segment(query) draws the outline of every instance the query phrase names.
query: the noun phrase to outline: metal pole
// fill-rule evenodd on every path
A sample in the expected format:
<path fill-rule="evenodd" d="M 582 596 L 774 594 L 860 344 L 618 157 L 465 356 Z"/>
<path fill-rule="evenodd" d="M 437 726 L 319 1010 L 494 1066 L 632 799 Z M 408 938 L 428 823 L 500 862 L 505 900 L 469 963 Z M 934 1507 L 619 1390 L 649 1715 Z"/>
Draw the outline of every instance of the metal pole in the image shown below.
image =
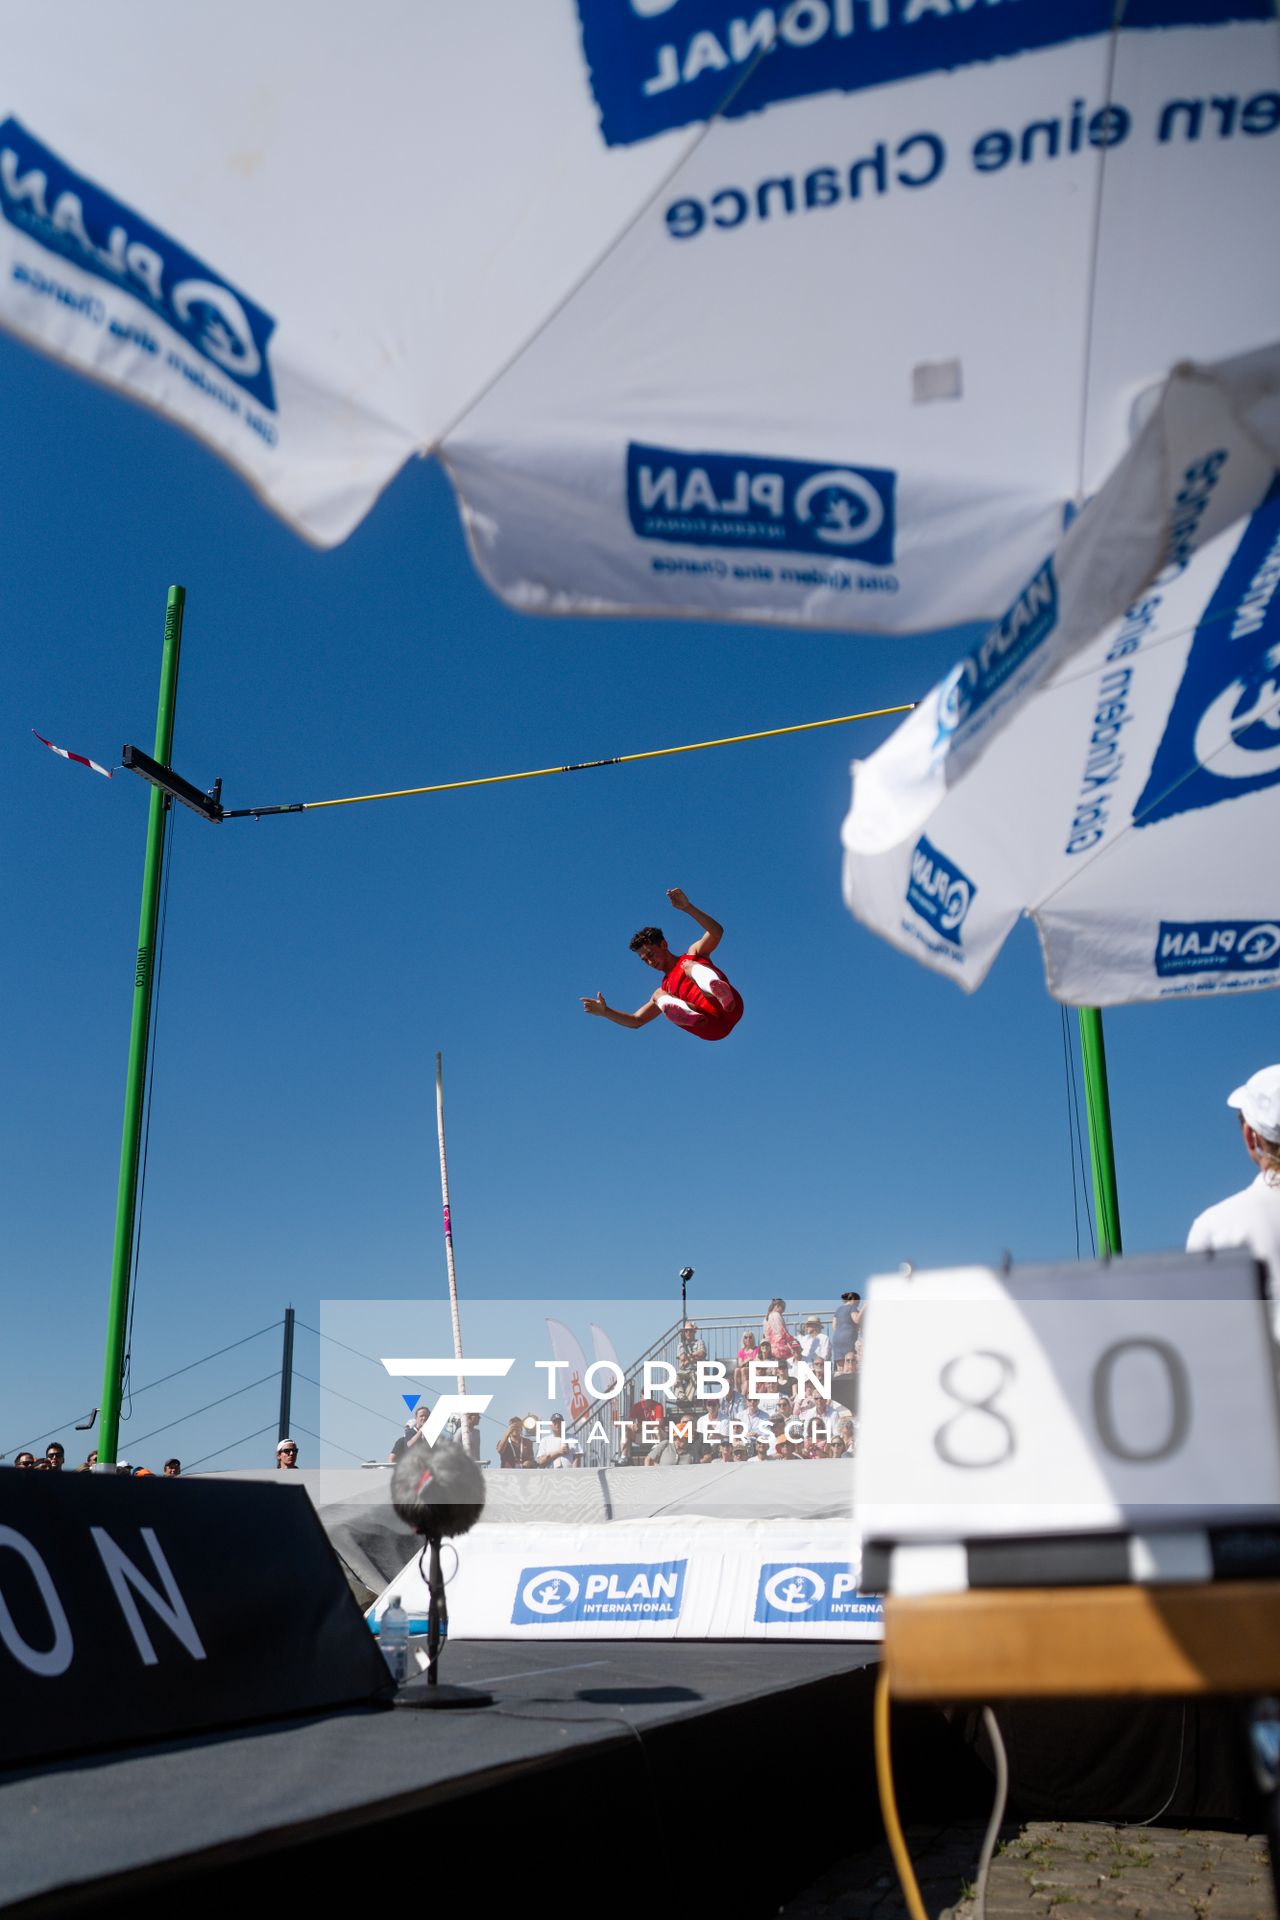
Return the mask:
<path fill-rule="evenodd" d="M 124 1352 L 135 1223 L 139 1159 L 154 978 L 154 957 L 163 852 L 169 801 L 157 788 L 151 788 L 136 962 L 101 1405 L 98 1467 L 114 1471 L 117 1457 Z M 168 591 L 154 751 L 154 759 L 166 767 L 170 764 L 185 596 L 185 588 L 174 585 Z"/>
<path fill-rule="evenodd" d="M 438 1051 L 435 1055 L 437 1124 L 446 1262 L 452 1321 L 455 1358 L 458 1363 L 457 1385 L 460 1392 L 466 1392 L 465 1378 L 462 1370 L 463 1354 L 449 1196 L 443 1104 L 442 1055 Z"/>
<path fill-rule="evenodd" d="M 1104 1256 L 1122 1253 L 1121 1234 L 1102 1018 L 1099 1009 L 1083 1007 L 1077 1010 L 1085 1080 L 1086 1104 L 1099 1252 Z"/>
<path fill-rule="evenodd" d="M 278 1441 L 282 1441 L 290 1436 L 291 1402 L 295 1312 L 291 1305 L 285 1309 L 281 1373 L 281 1384 Z"/>

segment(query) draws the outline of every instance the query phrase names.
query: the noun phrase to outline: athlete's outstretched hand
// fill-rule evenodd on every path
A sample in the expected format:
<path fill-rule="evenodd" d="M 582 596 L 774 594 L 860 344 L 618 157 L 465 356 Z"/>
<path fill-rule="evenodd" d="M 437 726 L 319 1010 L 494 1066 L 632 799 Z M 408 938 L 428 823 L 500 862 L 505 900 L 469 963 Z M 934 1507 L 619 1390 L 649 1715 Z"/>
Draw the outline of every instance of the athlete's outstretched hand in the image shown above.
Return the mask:
<path fill-rule="evenodd" d="M 667 889 L 667 896 L 672 905 L 678 910 L 689 912 L 689 900 L 683 890 L 678 888 Z"/>
<path fill-rule="evenodd" d="M 612 1011 L 606 1003 L 602 992 L 598 992 L 594 998 L 582 997 L 582 1005 L 588 1014 L 598 1016 L 607 1016 Z"/>

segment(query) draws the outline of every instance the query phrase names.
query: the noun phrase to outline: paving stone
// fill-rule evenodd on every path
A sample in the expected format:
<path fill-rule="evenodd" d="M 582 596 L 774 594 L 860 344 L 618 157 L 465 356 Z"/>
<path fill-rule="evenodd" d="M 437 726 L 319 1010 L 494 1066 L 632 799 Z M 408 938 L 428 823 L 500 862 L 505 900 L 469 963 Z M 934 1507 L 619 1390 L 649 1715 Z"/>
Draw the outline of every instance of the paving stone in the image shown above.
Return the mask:
<path fill-rule="evenodd" d="M 1061 1902 L 1053 1906 L 1050 1910 L 1054 1920 L 1091 1920 L 1098 1910 L 1087 1902 Z"/>
<path fill-rule="evenodd" d="M 1155 1894 L 1181 1884 L 1184 1878 L 1180 1869 L 1153 1865 L 1143 1867 L 1133 1866 L 1114 1873 L 1112 1878 L 1133 1893 L 1149 1898 Z"/>
<path fill-rule="evenodd" d="M 1118 1826 L 1106 1823 L 1036 1821 L 1004 1828 L 988 1881 L 987 1920 L 1276 1920 L 1267 1843 L 1262 1836 Z M 887 1848 L 882 1845 L 844 1861 L 782 1910 L 781 1920 L 904 1920 L 905 1908 Z M 962 1892 L 975 1878 L 984 1828 L 980 1822 L 908 1831 L 906 1838 L 929 1920 L 974 1920 L 973 1900 Z"/>

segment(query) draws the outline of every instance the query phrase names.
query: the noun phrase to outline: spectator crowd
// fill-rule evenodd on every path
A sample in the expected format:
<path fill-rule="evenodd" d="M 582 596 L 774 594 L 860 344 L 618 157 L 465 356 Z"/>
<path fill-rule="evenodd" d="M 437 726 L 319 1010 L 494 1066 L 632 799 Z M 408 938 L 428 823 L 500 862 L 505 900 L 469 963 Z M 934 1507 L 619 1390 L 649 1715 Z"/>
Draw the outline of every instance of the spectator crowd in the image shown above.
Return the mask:
<path fill-rule="evenodd" d="M 759 1331 L 744 1329 L 738 1349 L 709 1360 L 706 1341 L 692 1318 L 682 1322 L 671 1367 L 675 1377 L 668 1393 L 634 1398 L 624 1418 L 602 1402 L 574 1427 L 588 1438 L 598 1423 L 612 1431 L 611 1459 L 613 1465 L 698 1465 L 842 1458 L 857 1450 L 856 1381 L 861 1362 L 863 1304 L 858 1293 L 844 1293 L 833 1314 L 805 1314 L 792 1331 L 782 1297 L 771 1299 Z M 518 1413 L 511 1416 L 495 1450 L 497 1467 L 519 1469 L 582 1467 L 584 1443 L 558 1413 L 549 1421 Z M 726 1386 L 720 1390 L 714 1366 L 722 1367 Z"/>
<path fill-rule="evenodd" d="M 37 1471 L 64 1471 L 66 1464 L 65 1448 L 60 1441 L 50 1441 L 43 1456 L 37 1456 L 28 1449 L 22 1449 L 15 1456 L 12 1464 L 13 1468 Z M 134 1477 L 181 1477 L 181 1461 L 174 1456 L 164 1462 L 162 1476 L 156 1476 L 151 1469 L 142 1466 L 132 1467 L 128 1461 L 119 1461 L 114 1470 L 116 1474 Z M 90 1472 L 97 1466 L 98 1455 L 96 1450 L 92 1450 L 74 1472 Z"/>
<path fill-rule="evenodd" d="M 17 1469 L 61 1471 L 65 1469 L 65 1447 L 57 1440 L 49 1442 L 42 1457 L 27 1449 L 21 1449 L 10 1464 Z M 159 1476 L 150 1468 L 141 1465 L 133 1466 L 128 1460 L 119 1459 L 113 1471 L 118 1475 L 133 1477 L 155 1477 L 176 1478 L 182 1475 L 182 1462 L 177 1456 L 165 1460 Z M 279 1441 L 276 1449 L 275 1464 L 278 1469 L 296 1469 L 300 1450 L 297 1442 L 287 1436 Z M 88 1472 L 97 1468 L 98 1456 L 97 1450 L 92 1450 L 74 1472 Z"/>

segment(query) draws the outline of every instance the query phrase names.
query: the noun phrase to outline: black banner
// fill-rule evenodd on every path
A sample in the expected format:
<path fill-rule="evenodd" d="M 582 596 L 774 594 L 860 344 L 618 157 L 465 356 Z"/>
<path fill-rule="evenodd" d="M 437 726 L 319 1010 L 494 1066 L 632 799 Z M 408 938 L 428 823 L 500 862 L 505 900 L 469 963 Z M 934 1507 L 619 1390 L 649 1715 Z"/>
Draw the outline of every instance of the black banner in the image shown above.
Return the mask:
<path fill-rule="evenodd" d="M 0 1763 L 369 1701 L 386 1691 L 387 1671 L 304 1491 L 279 1485 L 0 1470 Z"/>

